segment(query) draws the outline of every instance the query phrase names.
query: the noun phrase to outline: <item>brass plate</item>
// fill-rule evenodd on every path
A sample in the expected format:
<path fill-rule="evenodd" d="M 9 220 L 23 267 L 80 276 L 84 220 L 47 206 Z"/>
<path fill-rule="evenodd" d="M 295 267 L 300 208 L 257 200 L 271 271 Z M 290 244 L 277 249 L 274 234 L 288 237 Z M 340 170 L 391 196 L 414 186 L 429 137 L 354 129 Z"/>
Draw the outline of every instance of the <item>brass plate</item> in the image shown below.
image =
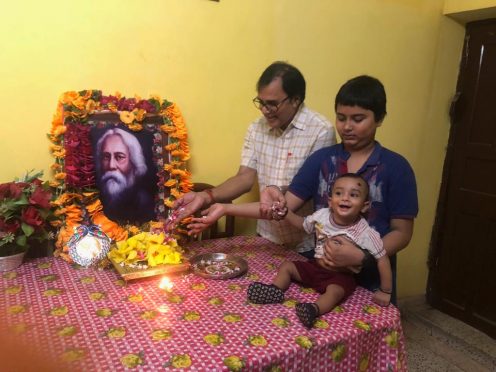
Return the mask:
<path fill-rule="evenodd" d="M 243 258 L 233 255 L 221 253 L 210 253 L 206 254 L 200 254 L 195 256 L 190 259 L 191 266 L 194 273 L 205 278 L 216 279 L 227 279 L 239 276 L 245 273 L 248 268 L 248 264 Z"/>
<path fill-rule="evenodd" d="M 190 268 L 190 263 L 186 261 L 180 264 L 167 264 L 159 265 L 145 269 L 132 268 L 118 264 L 111 259 L 110 260 L 117 271 L 125 281 L 142 278 L 181 272 L 186 271 Z"/>

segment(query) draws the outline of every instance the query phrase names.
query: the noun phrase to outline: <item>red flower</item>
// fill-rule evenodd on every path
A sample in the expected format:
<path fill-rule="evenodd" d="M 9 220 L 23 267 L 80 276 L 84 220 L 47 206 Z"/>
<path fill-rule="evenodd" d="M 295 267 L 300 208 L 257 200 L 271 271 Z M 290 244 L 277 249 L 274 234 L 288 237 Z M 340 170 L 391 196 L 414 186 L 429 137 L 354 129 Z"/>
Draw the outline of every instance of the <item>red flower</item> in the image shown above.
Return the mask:
<path fill-rule="evenodd" d="M 43 190 L 41 187 L 37 187 L 31 195 L 29 199 L 29 203 L 32 205 L 37 205 L 41 207 L 46 209 L 50 207 L 51 192 Z"/>
<path fill-rule="evenodd" d="M 10 198 L 17 199 L 20 197 L 26 184 L 22 183 L 10 183 L 9 188 L 9 194 L 8 192 Z"/>
<path fill-rule="evenodd" d="M 23 222 L 24 222 L 29 225 L 37 227 L 43 225 L 44 222 L 38 211 L 35 207 L 31 206 L 30 206 L 23 210 L 21 218 Z"/>
<path fill-rule="evenodd" d="M 8 192 L 10 188 L 10 184 L 8 183 L 2 183 L 4 184 L 0 184 L 0 200 L 5 199 L 7 196 Z"/>
<path fill-rule="evenodd" d="M 11 233 L 15 234 L 18 229 L 20 228 L 20 224 L 17 220 L 11 221 L 13 222 L 8 223 L 2 218 L 0 218 L 0 232 L 7 233 Z"/>

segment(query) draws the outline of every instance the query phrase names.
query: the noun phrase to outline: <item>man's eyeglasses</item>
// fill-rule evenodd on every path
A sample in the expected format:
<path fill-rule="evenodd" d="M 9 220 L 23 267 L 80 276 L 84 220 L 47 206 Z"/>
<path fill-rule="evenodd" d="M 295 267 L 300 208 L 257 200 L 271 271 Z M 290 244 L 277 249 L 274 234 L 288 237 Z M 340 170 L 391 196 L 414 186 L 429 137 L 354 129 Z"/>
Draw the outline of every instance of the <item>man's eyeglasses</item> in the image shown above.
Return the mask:
<path fill-rule="evenodd" d="M 278 111 L 278 110 L 284 102 L 290 98 L 288 95 L 286 98 L 279 102 L 269 101 L 264 101 L 256 97 L 252 100 L 256 108 L 260 110 L 263 108 L 272 113 L 274 113 Z"/>

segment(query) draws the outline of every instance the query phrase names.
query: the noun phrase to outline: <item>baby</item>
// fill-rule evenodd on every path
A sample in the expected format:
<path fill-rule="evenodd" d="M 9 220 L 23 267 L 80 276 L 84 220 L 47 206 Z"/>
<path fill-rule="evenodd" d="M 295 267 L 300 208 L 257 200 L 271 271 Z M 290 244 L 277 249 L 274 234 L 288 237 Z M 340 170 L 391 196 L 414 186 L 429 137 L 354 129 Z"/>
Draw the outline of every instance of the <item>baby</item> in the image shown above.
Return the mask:
<path fill-rule="evenodd" d="M 329 208 L 320 209 L 313 214 L 304 218 L 289 211 L 285 217 L 291 224 L 308 232 L 316 234 L 316 240 L 315 259 L 308 261 L 287 261 L 282 264 L 272 284 L 266 284 L 258 282 L 251 284 L 248 289 L 248 298 L 251 302 L 260 304 L 281 303 L 284 299 L 284 294 L 293 280 L 305 286 L 311 287 L 318 291 L 321 295 L 315 303 L 297 303 L 296 308 L 296 313 L 301 322 L 310 329 L 317 317 L 330 311 L 340 302 L 352 294 L 356 286 L 352 271 L 356 272 L 357 268 L 337 268 L 329 267 L 323 260 L 323 247 L 326 240 L 341 235 L 346 237 L 359 247 L 368 250 L 377 260 L 381 283 L 380 289 L 374 293 L 373 300 L 381 306 L 385 306 L 389 304 L 392 291 L 392 278 L 390 262 L 382 243 L 379 233 L 370 227 L 367 222 L 362 216 L 369 208 L 368 195 L 369 191 L 367 182 L 360 175 L 348 173 L 340 176 L 336 179 L 329 197 Z M 287 212 L 279 210 L 276 205 L 273 212 L 281 217 Z"/>

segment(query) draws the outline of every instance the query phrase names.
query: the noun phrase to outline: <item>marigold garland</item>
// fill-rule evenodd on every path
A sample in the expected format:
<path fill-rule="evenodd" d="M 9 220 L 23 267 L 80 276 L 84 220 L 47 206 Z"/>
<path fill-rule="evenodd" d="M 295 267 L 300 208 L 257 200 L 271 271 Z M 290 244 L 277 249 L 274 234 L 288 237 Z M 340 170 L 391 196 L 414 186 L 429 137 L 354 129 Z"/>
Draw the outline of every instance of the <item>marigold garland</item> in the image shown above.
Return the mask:
<path fill-rule="evenodd" d="M 169 154 L 169 161 L 166 165 L 161 159 L 157 163 L 160 182 L 170 193 L 166 198 L 162 193 L 164 207 L 159 209 L 165 213 L 165 207 L 171 208 L 175 200 L 192 189 L 191 175 L 186 169 L 186 162 L 190 156 L 185 122 L 176 104 L 153 95 L 146 101 L 139 97 L 127 98 L 118 93 L 108 96 L 103 96 L 100 90 L 85 90 L 80 92 L 72 91 L 61 94 L 48 137 L 52 143 L 50 150 L 56 161 L 51 167 L 54 172 L 54 179 L 50 185 L 58 190 L 58 196 L 54 204 L 57 209 L 55 213 L 60 217 L 60 227 L 56 242 L 56 254 L 70 261 L 67 244 L 76 227 L 82 224 L 96 224 L 114 241 L 126 240 L 129 235 L 135 235 L 143 229 L 136 226 L 122 226 L 107 218 L 104 213 L 95 184 L 90 144 L 81 142 L 89 142 L 88 136 L 81 137 L 80 133 L 89 133 L 91 126 L 88 122 L 89 115 L 105 112 L 118 113 L 120 121 L 132 131 L 142 131 L 144 119 L 148 116 L 160 116 L 164 122 L 159 129 L 167 135 L 168 142 L 162 149 L 158 149 L 159 153 L 165 152 Z M 150 227 L 157 229 L 161 222 L 152 222 Z M 76 128 L 74 133 L 71 127 Z"/>

